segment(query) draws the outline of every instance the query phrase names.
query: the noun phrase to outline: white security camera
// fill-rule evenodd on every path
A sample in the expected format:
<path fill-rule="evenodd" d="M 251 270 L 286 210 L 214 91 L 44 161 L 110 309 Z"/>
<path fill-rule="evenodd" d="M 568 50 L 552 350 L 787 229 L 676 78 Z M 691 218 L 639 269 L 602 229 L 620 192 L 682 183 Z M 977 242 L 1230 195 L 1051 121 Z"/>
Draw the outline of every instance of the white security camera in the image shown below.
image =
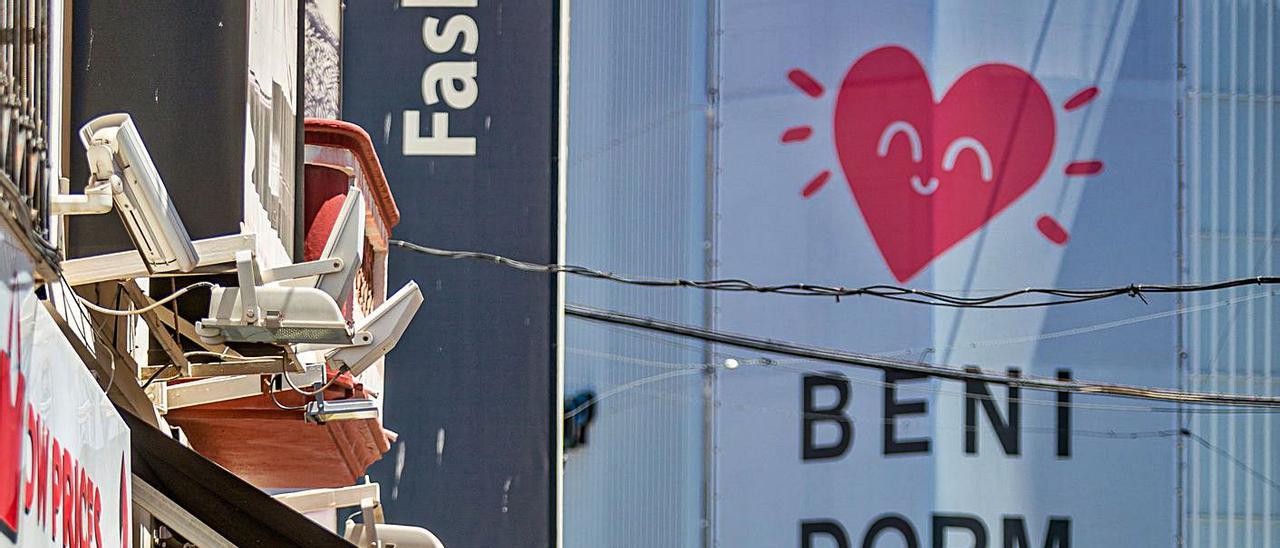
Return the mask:
<path fill-rule="evenodd" d="M 53 213 L 63 215 L 107 213 L 113 202 L 144 262 L 151 272 L 179 271 L 191 272 L 199 263 L 195 248 L 134 123 L 127 112 L 99 116 L 80 128 L 80 137 L 88 159 L 91 177 L 84 196 L 58 196 L 53 201 Z"/>
<path fill-rule="evenodd" d="M 323 391 L 317 393 L 315 399 L 307 403 L 305 407 L 304 418 L 305 422 L 316 424 L 323 424 L 336 421 L 376 419 L 379 415 L 378 403 L 371 399 L 357 399 L 323 400 Z"/>

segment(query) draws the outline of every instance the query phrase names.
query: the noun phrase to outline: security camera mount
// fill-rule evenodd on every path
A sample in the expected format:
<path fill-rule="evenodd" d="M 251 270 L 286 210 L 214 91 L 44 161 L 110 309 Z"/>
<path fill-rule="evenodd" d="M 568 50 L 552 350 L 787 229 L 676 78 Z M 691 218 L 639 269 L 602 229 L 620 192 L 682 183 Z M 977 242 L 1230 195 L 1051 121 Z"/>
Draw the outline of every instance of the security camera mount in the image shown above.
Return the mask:
<path fill-rule="evenodd" d="M 130 115 L 125 112 L 98 116 L 84 125 L 79 132 L 89 166 L 90 178 L 83 195 L 70 195 L 64 191 L 50 199 L 51 213 L 55 215 L 75 215 L 104 214 L 116 209 L 148 272 L 192 271 L 200 264 L 200 258 Z"/>
<path fill-rule="evenodd" d="M 78 215 L 103 214 L 110 212 L 113 207 L 113 195 L 123 192 L 122 180 L 115 173 L 111 157 L 112 153 L 109 146 L 99 144 L 90 146 L 86 152 L 90 167 L 91 179 L 83 194 L 78 195 L 61 193 L 52 197 L 50 204 L 52 214 L 61 216 Z"/>

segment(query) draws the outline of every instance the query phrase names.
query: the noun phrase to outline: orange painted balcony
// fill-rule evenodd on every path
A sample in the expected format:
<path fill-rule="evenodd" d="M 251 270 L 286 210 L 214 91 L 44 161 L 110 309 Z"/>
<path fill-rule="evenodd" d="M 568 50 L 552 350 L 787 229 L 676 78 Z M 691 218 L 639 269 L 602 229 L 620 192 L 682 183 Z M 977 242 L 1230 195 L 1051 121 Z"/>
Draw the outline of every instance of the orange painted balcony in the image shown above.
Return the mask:
<path fill-rule="evenodd" d="M 383 428 L 380 419 L 337 420 L 320 425 L 307 423 L 300 408 L 310 399 L 288 389 L 270 392 L 269 377 L 263 376 L 261 392 L 251 396 L 170 410 L 166 417 L 169 422 L 182 428 L 194 449 L 260 488 L 309 488 L 349 486 L 389 450 L 395 434 Z M 386 299 L 387 242 L 391 230 L 399 221 L 399 213 L 369 136 L 357 126 L 343 121 L 308 119 L 305 123 L 304 261 L 319 257 L 349 187 L 356 186 L 366 195 L 365 253 L 350 300 L 341 304 L 348 321 L 357 321 Z M 345 372 L 333 380 L 334 372 L 326 371 L 326 378 L 334 381 L 324 394 L 325 401 L 370 397 L 378 401 L 383 388 L 383 364 L 379 362 L 356 378 Z"/>

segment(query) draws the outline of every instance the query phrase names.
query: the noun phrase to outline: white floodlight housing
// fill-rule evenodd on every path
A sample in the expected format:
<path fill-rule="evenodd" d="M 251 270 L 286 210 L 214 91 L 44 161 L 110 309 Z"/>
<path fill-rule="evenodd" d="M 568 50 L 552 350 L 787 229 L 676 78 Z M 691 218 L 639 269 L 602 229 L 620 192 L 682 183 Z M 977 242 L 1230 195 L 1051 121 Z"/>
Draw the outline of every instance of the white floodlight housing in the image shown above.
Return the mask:
<path fill-rule="evenodd" d="M 203 341 L 213 344 L 221 344 L 228 341 L 284 344 L 305 343 L 353 344 L 353 336 L 341 311 L 334 300 L 327 294 L 315 288 L 303 287 L 272 286 L 258 287 L 241 285 L 241 287 L 214 287 L 211 295 L 209 317 L 197 322 L 197 332 Z M 254 261 L 250 255 L 246 261 Z"/>
<path fill-rule="evenodd" d="M 374 491 L 372 497 L 365 497 L 360 500 L 360 513 L 362 517 L 362 523 L 354 523 L 354 514 L 346 520 L 344 538 L 356 546 L 366 547 L 383 546 L 406 548 L 445 548 L 442 542 L 432 533 L 424 528 L 407 526 L 385 524 L 378 491 Z"/>
<path fill-rule="evenodd" d="M 363 261 L 364 239 L 366 223 L 364 202 L 362 194 L 358 187 L 350 187 L 327 240 L 321 256 L 315 261 L 280 268 L 269 272 L 267 282 L 277 279 L 287 280 L 281 284 L 299 287 L 315 287 L 330 295 L 337 302 L 345 302 L 351 291 L 355 277 Z M 336 270 L 310 275 L 291 272 L 312 263 L 327 263 L 336 260 L 342 261 Z"/>
<path fill-rule="evenodd" d="M 212 289 L 208 316 L 196 323 L 197 333 L 207 343 L 250 342 L 285 344 L 301 343 L 362 344 L 370 339 L 352 333 L 342 312 L 333 296 L 314 286 L 291 286 L 276 282 L 261 286 L 265 280 L 306 278 L 342 270 L 342 259 L 323 259 L 274 269 L 264 274 L 259 271 L 253 253 L 241 250 L 237 255 L 238 287 L 216 287 Z M 298 276 L 282 275 L 281 271 L 287 269 Z"/>
<path fill-rule="evenodd" d="M 217 287 L 212 290 L 208 316 L 197 323 L 197 333 L 207 343 L 250 342 L 281 344 L 320 344 L 346 347 L 331 352 L 331 356 L 357 374 L 394 346 L 423 300 L 420 289 L 412 281 L 352 329 L 341 312 L 339 303 L 345 301 L 362 258 L 365 221 L 363 199 L 358 188 L 351 187 L 320 259 L 259 272 L 251 252 L 243 251 L 237 254 L 238 287 Z"/>
<path fill-rule="evenodd" d="M 115 113 L 94 118 L 80 129 L 80 137 L 88 156 L 91 178 L 84 197 L 63 197 L 54 200 L 55 213 L 70 214 L 104 213 L 109 210 L 102 198 L 109 192 L 130 236 L 151 272 L 175 271 L 190 272 L 198 266 L 198 255 L 181 219 L 154 165 L 142 139 L 129 114 Z"/>
<path fill-rule="evenodd" d="M 395 346 L 407 328 L 425 298 L 415 282 L 411 281 L 355 326 L 356 333 L 367 333 L 372 339 L 367 345 L 343 347 L 329 351 L 325 356 L 325 362 L 337 368 L 345 367 L 354 375 L 359 375 Z"/>
<path fill-rule="evenodd" d="M 322 256 L 316 260 L 295 264 L 260 272 L 252 254 L 244 251 L 237 254 L 238 287 L 217 287 L 212 290 L 208 317 L 197 323 L 200 336 L 207 342 L 255 342 L 285 344 L 301 343 L 364 344 L 368 339 L 352 333 L 338 305 L 345 300 L 362 260 L 365 223 L 363 199 L 359 189 L 351 186 L 328 238 Z"/>
<path fill-rule="evenodd" d="M 428 530 L 420 527 L 377 523 L 357 523 L 350 517 L 346 522 L 346 528 L 345 539 L 355 544 L 364 546 L 373 545 L 368 543 L 362 543 L 362 539 L 372 537 L 381 541 L 376 545 L 393 546 L 400 548 L 444 548 L 444 544 L 433 534 Z"/>

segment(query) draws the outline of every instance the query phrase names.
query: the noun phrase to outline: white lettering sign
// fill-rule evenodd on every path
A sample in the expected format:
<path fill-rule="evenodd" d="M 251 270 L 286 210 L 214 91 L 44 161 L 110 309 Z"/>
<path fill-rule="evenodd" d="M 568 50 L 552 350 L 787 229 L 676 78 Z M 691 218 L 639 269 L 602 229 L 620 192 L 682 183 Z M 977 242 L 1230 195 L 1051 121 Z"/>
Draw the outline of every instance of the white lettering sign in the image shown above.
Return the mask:
<path fill-rule="evenodd" d="M 423 102 L 428 106 L 443 104 L 455 112 L 470 109 L 478 100 L 477 61 L 435 61 L 426 67 L 421 77 L 421 91 Z M 403 128 L 402 153 L 407 156 L 475 156 L 477 139 L 473 136 L 451 136 L 449 132 L 450 112 L 444 110 L 431 112 L 431 127 L 428 135 L 423 135 L 422 110 L 405 110 L 402 114 Z M 433 16 L 425 17 L 422 27 L 422 42 L 428 51 L 435 54 L 444 54 L 455 50 L 468 55 L 474 55 L 478 48 L 479 30 L 473 18 L 463 13 L 451 16 L 440 28 L 441 19 Z M 477 4 L 476 0 L 402 0 L 402 7 L 437 7 L 474 8 Z"/>

